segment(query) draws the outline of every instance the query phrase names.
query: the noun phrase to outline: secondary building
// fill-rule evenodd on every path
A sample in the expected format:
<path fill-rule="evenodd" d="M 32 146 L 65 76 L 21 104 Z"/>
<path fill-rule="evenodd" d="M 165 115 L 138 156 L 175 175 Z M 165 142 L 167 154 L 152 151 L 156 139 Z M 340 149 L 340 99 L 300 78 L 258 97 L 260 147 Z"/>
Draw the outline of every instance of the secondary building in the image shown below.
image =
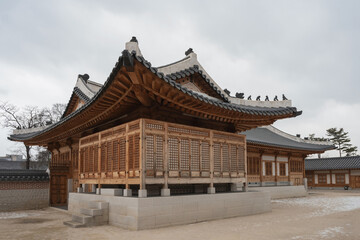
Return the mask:
<path fill-rule="evenodd" d="M 305 164 L 306 176 L 308 180 L 308 187 L 331 188 L 350 188 L 354 189 L 356 188 L 360 188 L 360 156 L 350 156 L 348 157 L 320 158 L 316 159 L 305 159 Z"/>
<path fill-rule="evenodd" d="M 303 185 L 305 174 L 304 160 L 309 154 L 322 153 L 328 150 L 334 149 L 333 143 L 307 140 L 284 132 L 272 126 L 263 126 L 243 132 L 246 136 L 247 148 L 247 180 L 250 186 L 268 186 L 291 185 Z"/>

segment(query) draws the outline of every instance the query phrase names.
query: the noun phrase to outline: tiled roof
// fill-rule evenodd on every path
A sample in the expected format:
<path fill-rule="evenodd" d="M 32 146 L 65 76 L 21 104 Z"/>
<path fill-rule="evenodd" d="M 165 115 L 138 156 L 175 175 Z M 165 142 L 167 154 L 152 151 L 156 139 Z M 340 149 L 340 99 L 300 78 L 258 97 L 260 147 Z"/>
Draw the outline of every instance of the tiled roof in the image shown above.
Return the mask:
<path fill-rule="evenodd" d="M 261 127 L 256 128 L 240 133 L 246 135 L 246 139 L 247 143 L 250 143 L 262 145 L 290 149 L 295 149 L 299 150 L 312 151 L 316 152 L 329 150 L 335 147 L 332 145 L 326 144 L 321 144 L 321 142 L 318 144 L 310 143 L 305 140 L 299 138 L 298 141 L 294 135 L 290 138 L 270 130 L 269 128 Z"/>
<path fill-rule="evenodd" d="M 26 163 L 26 161 L 18 161 L 4 160 L 0 159 L 0 168 L 1 170 L 16 169 L 25 169 Z"/>
<path fill-rule="evenodd" d="M 48 173 L 45 172 L 47 171 L 39 170 L 0 170 L 0 181 L 49 181 L 49 177 Z"/>
<path fill-rule="evenodd" d="M 221 96 L 224 101 L 229 102 L 229 99 L 223 94 L 222 93 L 203 72 L 201 69 L 200 71 L 198 65 L 194 65 L 194 66 L 174 73 L 168 74 L 165 76 L 172 79 L 173 80 L 175 80 L 198 73 L 205 81 L 217 94 Z"/>
<path fill-rule="evenodd" d="M 79 98 L 86 102 L 90 100 L 90 98 L 86 95 L 77 87 L 75 87 L 73 91 Z"/>
<path fill-rule="evenodd" d="M 167 83 L 181 91 L 201 101 L 223 108 L 229 110 L 250 114 L 254 115 L 271 116 L 282 115 L 293 114 L 294 117 L 302 114 L 302 111 L 297 111 L 296 107 L 284 107 L 274 108 L 262 107 L 246 106 L 225 102 L 220 100 L 216 100 L 208 98 L 184 87 L 180 84 L 175 81 L 177 79 L 182 77 L 181 74 L 185 77 L 186 75 L 186 71 L 181 71 L 177 74 L 172 74 L 165 76 L 162 72 L 158 72 L 157 69 L 151 66 L 151 63 L 146 60 L 141 56 L 136 55 L 134 50 L 129 57 L 135 57 L 137 61 L 141 63 L 152 72 Z M 204 76 L 206 80 L 206 76 Z"/>
<path fill-rule="evenodd" d="M 352 156 L 348 157 L 341 157 L 327 158 L 309 159 L 305 159 L 305 170 L 327 170 L 348 169 L 360 169 L 360 156 Z"/>
<path fill-rule="evenodd" d="M 30 139 L 36 136 L 49 131 L 67 121 L 86 109 L 89 106 L 95 102 L 105 91 L 111 84 L 119 70 L 123 66 L 131 71 L 133 69 L 134 59 L 135 59 L 161 79 L 175 88 L 193 97 L 194 98 L 209 104 L 229 110 L 252 115 L 269 116 L 291 115 L 294 117 L 302 114 L 302 111 L 297 111 L 296 107 L 280 107 L 276 108 L 264 107 L 247 106 L 229 103 L 204 96 L 190 90 L 178 83 L 169 76 L 165 76 L 162 72 L 158 72 L 156 68 L 152 67 L 150 63 L 141 56 L 136 55 L 135 50 L 130 54 L 128 50 L 124 50 L 118 60 L 118 61 L 104 84 L 98 92 L 93 97 L 77 110 L 65 116 L 58 122 L 49 126 L 49 127 L 43 130 L 29 134 L 22 134 L 10 135 L 9 140 L 22 141 Z"/>

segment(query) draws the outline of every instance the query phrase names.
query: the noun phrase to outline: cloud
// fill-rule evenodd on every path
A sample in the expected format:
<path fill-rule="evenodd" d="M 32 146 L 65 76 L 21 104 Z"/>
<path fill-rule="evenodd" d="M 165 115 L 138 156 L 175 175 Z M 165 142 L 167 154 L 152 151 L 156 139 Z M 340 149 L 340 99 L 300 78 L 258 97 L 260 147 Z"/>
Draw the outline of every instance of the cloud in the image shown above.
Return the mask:
<path fill-rule="evenodd" d="M 107 78 L 124 47 L 125 42 L 133 36 L 137 36 L 143 54 L 155 67 L 182 59 L 187 48 L 192 47 L 197 54 L 202 65 L 221 87 L 229 89 L 231 93 L 244 92 L 246 96 L 268 95 L 272 98 L 283 93 L 293 101 L 293 105 L 304 111 L 302 116 L 292 119 L 278 121 L 279 126 L 292 133 L 315 133 L 319 134 L 327 128 L 335 126 L 342 127 L 349 131 L 354 143 L 360 147 L 359 133 L 356 125 L 359 109 L 360 69 L 357 65 L 360 61 L 360 29 L 358 25 L 360 18 L 358 12 L 360 1 L 227 1 L 226 3 L 217 1 L 183 1 L 179 2 L 167 1 L 80 1 L 4 1 L 0 2 L 0 30 L 2 34 L 0 41 L 0 99 L 20 105 L 36 105 L 43 106 L 58 102 L 67 103 L 78 73 L 88 73 L 91 80 L 103 83 Z M 1 132 L 0 143 L 5 146 L 6 133 Z M 1 146 L 0 155 L 4 155 L 6 150 Z"/>

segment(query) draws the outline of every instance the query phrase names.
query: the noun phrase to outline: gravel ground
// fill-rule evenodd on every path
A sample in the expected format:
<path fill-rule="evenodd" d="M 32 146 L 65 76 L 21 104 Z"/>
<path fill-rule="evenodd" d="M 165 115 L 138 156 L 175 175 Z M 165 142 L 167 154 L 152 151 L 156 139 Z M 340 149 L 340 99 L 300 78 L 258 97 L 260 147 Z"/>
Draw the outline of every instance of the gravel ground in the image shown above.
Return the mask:
<path fill-rule="evenodd" d="M 62 222 L 72 218 L 66 212 L 49 208 L 42 210 L 22 211 L 16 212 L 0 213 L 0 239 L 101 239 L 164 239 L 168 240 L 183 239 L 204 239 L 208 240 L 217 239 L 244 239 L 248 240 L 255 239 L 282 239 L 299 240 L 322 239 L 360 239 L 360 192 L 350 191 L 338 191 L 312 190 L 308 197 L 277 200 L 272 201 L 273 211 L 269 213 L 186 225 L 169 227 L 159 229 L 138 231 L 131 231 L 112 226 L 104 226 L 75 229 L 64 226 Z"/>

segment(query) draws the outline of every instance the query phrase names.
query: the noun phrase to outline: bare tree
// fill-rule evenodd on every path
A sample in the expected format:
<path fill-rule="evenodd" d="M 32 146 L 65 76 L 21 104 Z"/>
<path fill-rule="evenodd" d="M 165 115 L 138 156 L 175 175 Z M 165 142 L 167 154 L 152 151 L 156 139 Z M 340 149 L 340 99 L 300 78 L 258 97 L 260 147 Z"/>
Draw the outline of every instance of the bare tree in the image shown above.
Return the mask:
<path fill-rule="evenodd" d="M 18 129 L 26 129 L 44 126 L 48 124 L 53 123 L 60 120 L 62 113 L 63 109 L 65 109 L 65 104 L 54 104 L 51 109 L 45 108 L 39 108 L 35 106 L 28 106 L 21 110 L 17 107 L 7 102 L 2 102 L 0 105 L 0 123 L 3 127 L 7 128 Z M 26 169 L 29 169 L 31 156 L 30 153 L 32 147 L 24 144 L 25 148 L 26 165 Z"/>

